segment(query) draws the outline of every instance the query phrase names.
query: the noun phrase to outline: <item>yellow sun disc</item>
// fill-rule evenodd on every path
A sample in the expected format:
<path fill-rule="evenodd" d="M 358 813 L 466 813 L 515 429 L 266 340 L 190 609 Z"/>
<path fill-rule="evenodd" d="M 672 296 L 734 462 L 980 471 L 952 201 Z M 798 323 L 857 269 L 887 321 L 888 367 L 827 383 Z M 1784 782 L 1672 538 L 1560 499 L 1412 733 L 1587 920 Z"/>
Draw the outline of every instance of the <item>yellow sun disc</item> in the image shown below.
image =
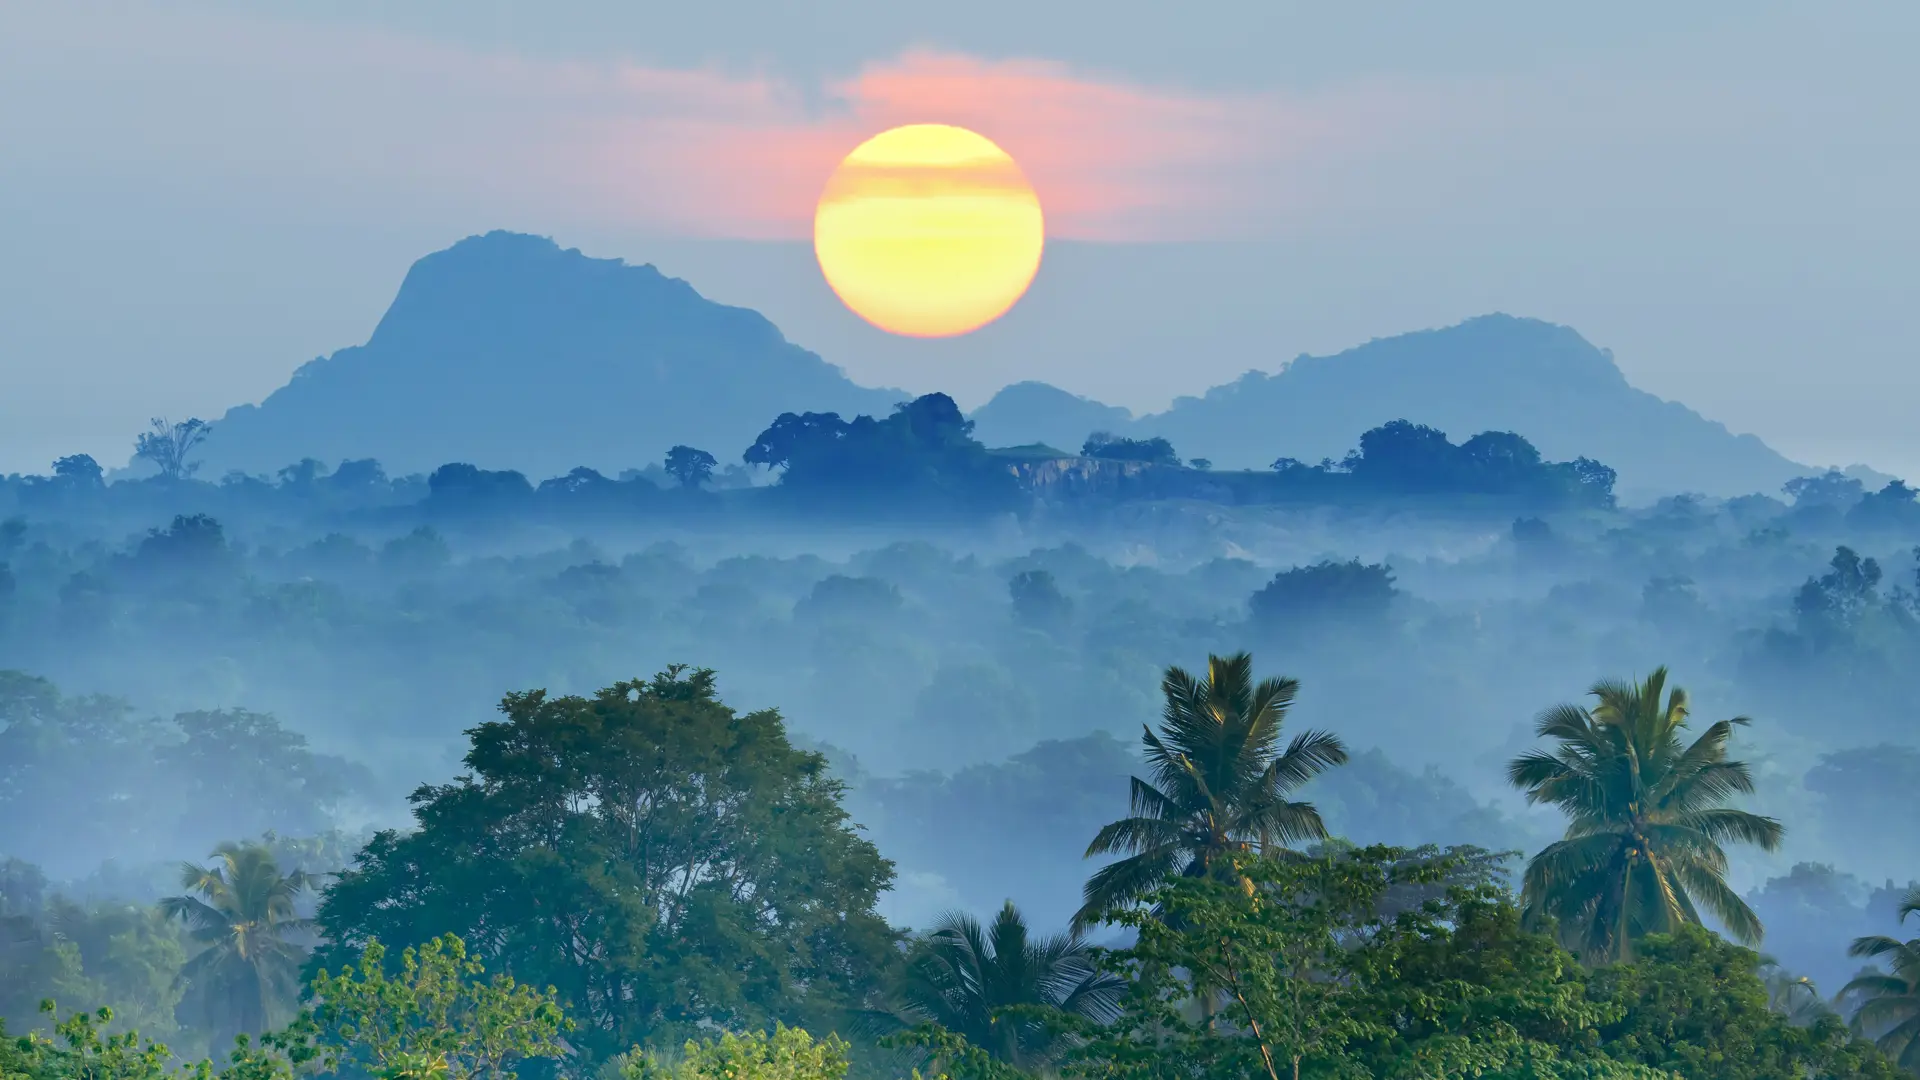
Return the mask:
<path fill-rule="evenodd" d="M 897 127 L 870 138 L 847 155 L 829 180 L 817 206 L 814 231 L 816 255 L 828 283 L 847 306 L 875 326 L 903 336 L 941 337 L 967 333 L 1003 315 L 1025 293 L 1039 267 L 1044 243 L 1044 224 L 1039 199 L 1012 157 L 986 137 L 962 128 L 937 123 Z"/>

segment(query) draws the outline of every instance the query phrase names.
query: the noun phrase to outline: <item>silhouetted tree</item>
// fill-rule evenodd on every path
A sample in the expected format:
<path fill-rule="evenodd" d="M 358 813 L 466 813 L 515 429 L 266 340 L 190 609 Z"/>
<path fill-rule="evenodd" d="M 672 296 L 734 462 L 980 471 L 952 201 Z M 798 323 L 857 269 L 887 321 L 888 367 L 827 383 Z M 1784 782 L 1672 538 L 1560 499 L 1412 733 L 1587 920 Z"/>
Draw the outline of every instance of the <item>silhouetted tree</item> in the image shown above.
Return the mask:
<path fill-rule="evenodd" d="M 1081 450 L 1081 456 L 1099 459 L 1139 462 L 1162 465 L 1177 466 L 1181 463 L 1174 448 L 1164 437 L 1141 439 L 1119 437 L 1107 432 L 1094 432 L 1085 441 Z"/>
<path fill-rule="evenodd" d="M 1015 575 L 1009 582 L 1009 593 L 1016 619 L 1023 624 L 1040 628 L 1051 629 L 1064 625 L 1071 618 L 1072 601 L 1062 593 L 1052 574 L 1045 570 L 1028 570 Z"/>
<path fill-rule="evenodd" d="M 198 470 L 199 464 L 190 460 L 191 453 L 212 431 L 212 426 L 196 418 L 173 424 L 162 418 L 156 417 L 151 420 L 151 430 L 137 436 L 134 457 L 152 462 L 165 479 L 177 480 L 192 476 Z"/>
<path fill-rule="evenodd" d="M 81 490 L 93 490 L 104 486 L 104 473 L 102 468 L 90 455 L 78 454 L 59 458 L 53 464 L 53 474 L 55 481 L 65 487 Z"/>
<path fill-rule="evenodd" d="M 684 445 L 676 445 L 669 450 L 662 466 L 683 488 L 692 489 L 702 486 L 711 476 L 718 463 L 716 458 L 708 452 Z"/>
<path fill-rule="evenodd" d="M 1267 635 L 1282 637 L 1314 632 L 1329 625 L 1368 626 L 1383 623 L 1397 594 L 1391 569 L 1381 564 L 1363 564 L 1357 559 L 1346 562 L 1327 561 L 1278 573 L 1269 584 L 1253 594 L 1248 603 L 1254 626 Z"/>

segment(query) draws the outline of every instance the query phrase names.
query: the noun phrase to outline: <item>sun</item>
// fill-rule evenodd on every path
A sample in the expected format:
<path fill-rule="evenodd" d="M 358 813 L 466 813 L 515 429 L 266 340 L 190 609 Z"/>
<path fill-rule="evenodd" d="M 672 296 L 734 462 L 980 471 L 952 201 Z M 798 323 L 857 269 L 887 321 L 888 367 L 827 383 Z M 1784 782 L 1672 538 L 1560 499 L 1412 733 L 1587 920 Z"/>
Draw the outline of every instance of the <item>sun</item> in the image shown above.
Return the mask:
<path fill-rule="evenodd" d="M 880 329 L 907 336 L 944 337 L 967 333 L 999 318 L 1023 296 L 1038 270 L 1044 245 L 1044 221 L 1038 197 L 1015 160 L 991 140 L 965 128 L 941 124 L 913 124 L 884 131 L 851 150 L 828 181 L 816 209 L 814 237 L 817 258 L 828 284 L 850 309 Z"/>

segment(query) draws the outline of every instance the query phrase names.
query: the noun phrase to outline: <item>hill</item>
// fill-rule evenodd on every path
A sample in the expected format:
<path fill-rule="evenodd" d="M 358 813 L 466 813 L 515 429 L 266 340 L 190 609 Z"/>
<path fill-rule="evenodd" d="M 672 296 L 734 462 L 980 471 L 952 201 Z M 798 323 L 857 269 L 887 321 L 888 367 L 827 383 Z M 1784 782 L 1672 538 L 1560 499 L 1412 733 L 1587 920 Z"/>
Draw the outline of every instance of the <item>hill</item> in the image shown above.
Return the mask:
<path fill-rule="evenodd" d="M 216 476 L 230 468 L 267 472 L 309 456 L 332 464 L 344 458 L 377 457 L 393 475 L 424 471 L 451 460 L 520 471 L 539 479 L 585 464 L 609 472 L 659 461 L 670 446 L 684 442 L 730 463 L 782 411 L 887 412 L 908 394 L 856 386 L 836 367 L 790 342 L 760 313 L 707 301 L 688 284 L 647 266 L 589 257 L 544 238 L 498 231 L 466 239 L 416 262 L 368 342 L 308 363 L 262 403 L 230 409 L 204 447 L 206 473 Z"/>
<path fill-rule="evenodd" d="M 1620 490 L 1629 497 L 1687 491 L 1724 495 L 1777 491 L 1788 478 L 1809 472 L 1751 435 L 1736 435 L 1678 403 L 1662 400 L 1629 384 L 1607 351 L 1595 347 L 1569 327 L 1494 313 L 1445 328 L 1379 339 L 1332 356 L 1303 355 L 1275 374 L 1255 372 L 1112 430 L 1134 437 L 1164 436 L 1186 457 L 1209 458 L 1217 468 L 1262 468 L 1281 456 L 1310 461 L 1344 456 L 1359 433 L 1400 417 L 1439 428 L 1460 439 L 1488 430 L 1518 432 L 1552 459 L 1595 458 L 1618 470 Z M 1047 387 L 1024 391 L 1026 401 L 1057 403 L 1050 416 L 1029 408 L 1017 414 L 1022 424 L 995 425 L 1002 441 L 1023 442 L 1046 437 L 1060 446 L 1078 440 L 1057 429 L 1084 423 L 1100 405 Z"/>
<path fill-rule="evenodd" d="M 1075 395 L 1042 382 L 1028 381 L 1007 386 L 969 416 L 975 423 L 974 435 L 989 446 L 1007 446 L 1041 443 L 1076 452 L 1092 431 L 1123 429 L 1134 420 L 1129 410 Z"/>

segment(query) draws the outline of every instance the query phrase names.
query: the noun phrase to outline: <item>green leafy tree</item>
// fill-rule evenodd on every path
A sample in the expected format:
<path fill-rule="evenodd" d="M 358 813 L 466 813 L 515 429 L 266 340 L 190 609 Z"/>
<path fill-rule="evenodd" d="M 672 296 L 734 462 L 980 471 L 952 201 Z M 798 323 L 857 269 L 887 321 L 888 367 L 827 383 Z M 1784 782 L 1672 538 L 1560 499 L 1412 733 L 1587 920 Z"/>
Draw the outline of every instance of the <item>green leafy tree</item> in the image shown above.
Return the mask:
<path fill-rule="evenodd" d="M 1346 747 L 1336 736 L 1318 731 L 1302 732 L 1281 751 L 1281 728 L 1299 687 L 1290 677 L 1253 681 L 1251 656 L 1243 652 L 1229 657 L 1209 656 L 1207 678 L 1197 679 L 1179 667 L 1170 667 L 1163 678 L 1164 712 L 1159 734 L 1147 728 L 1142 736 L 1152 779 L 1131 778 L 1131 815 L 1102 828 L 1086 850 L 1087 857 L 1123 852 L 1127 856 L 1100 869 L 1088 880 L 1074 926 L 1086 927 L 1145 895 L 1171 875 L 1202 877 L 1230 870 L 1233 858 L 1246 852 L 1324 838 L 1328 833 L 1314 805 L 1289 798 L 1298 787 L 1327 769 L 1347 761 Z"/>
<path fill-rule="evenodd" d="M 1591 711 L 1569 703 L 1545 711 L 1536 732 L 1558 746 L 1524 753 L 1509 765 L 1509 779 L 1533 803 L 1555 804 L 1570 818 L 1565 838 L 1545 848 L 1530 861 L 1524 875 L 1523 904 L 1531 926 L 1556 921 L 1569 947 L 1595 963 L 1628 958 L 1638 937 L 1699 924 L 1703 907 L 1743 943 L 1757 941 L 1763 931 L 1758 917 L 1726 882 L 1725 842 L 1751 843 L 1772 852 L 1785 831 L 1778 821 L 1725 805 L 1733 796 L 1754 791 L 1747 764 L 1727 756 L 1733 728 L 1750 723 L 1745 717 L 1715 722 L 1690 744 L 1681 740 L 1690 713 L 1684 689 L 1667 687 L 1664 667 L 1639 684 L 1602 681 L 1590 691 L 1598 703 Z"/>
<path fill-rule="evenodd" d="M 616 1073 L 620 1080 L 843 1080 L 850 1068 L 849 1045 L 834 1035 L 816 1041 L 806 1030 L 777 1025 L 772 1033 L 757 1031 L 741 1035 L 725 1032 L 716 1039 L 687 1042 L 679 1059 L 670 1061 L 655 1053 L 640 1049 L 623 1056 Z"/>
<path fill-rule="evenodd" d="M 1563 1070 L 1562 1048 L 1577 1049 L 1602 1014 L 1586 1002 L 1578 965 L 1548 939 L 1521 931 L 1517 912 L 1495 885 L 1448 885 L 1465 864 L 1458 854 L 1375 847 L 1330 849 L 1319 856 L 1237 856 L 1238 882 L 1211 877 L 1174 879 L 1152 894 L 1161 916 L 1137 907 L 1121 912 L 1119 921 L 1138 930 L 1134 945 L 1107 958 L 1129 981 L 1122 1015 L 1114 1023 L 1086 1032 L 1087 1041 L 1066 1058 L 1069 1074 L 1105 1080 L 1215 1076 L 1314 1077 L 1550 1076 L 1586 1074 Z"/>
<path fill-rule="evenodd" d="M 1754 951 L 1723 940 L 1698 925 L 1682 924 L 1674 933 L 1649 935 L 1636 944 L 1634 960 L 1595 970 L 1589 994 L 1616 1014 L 1599 1028 L 1601 1051 L 1615 1060 L 1668 1071 L 1684 1077 L 1711 1077 L 1715 1080 L 1850 1080 L 1857 1077 L 1890 1080 L 1901 1075 L 1897 1066 L 1869 1042 L 1856 1038 L 1836 1016 L 1818 1016 L 1801 1026 L 1770 1008 L 1768 988 L 1762 978 L 1763 959 Z"/>
<path fill-rule="evenodd" d="M 43 1001 L 39 1009 L 52 1022 L 53 1035 L 34 1034 L 15 1039 L 4 1038 L 4 1028 L 0 1026 L 0 1075 L 9 1080 L 166 1080 L 175 1075 L 185 1080 L 194 1073 L 183 1070 L 176 1074 L 169 1047 L 141 1037 L 137 1032 L 107 1033 L 114 1015 L 109 1007 L 58 1019 L 54 1001 Z"/>
<path fill-rule="evenodd" d="M 308 952 L 296 939 L 310 931 L 311 923 L 296 914 L 295 902 L 313 881 L 304 871 L 283 874 L 266 845 L 223 843 L 212 854 L 215 864 L 209 868 L 190 863 L 182 865 L 181 885 L 188 893 L 161 900 L 160 910 L 185 924 L 190 941 L 199 947 L 180 971 L 189 991 L 188 1003 L 220 1046 L 236 1034 L 267 1032 L 298 994 L 300 967 Z"/>
<path fill-rule="evenodd" d="M 1864 972 L 1844 986 L 1840 998 L 1854 1005 L 1856 1028 L 1874 1037 L 1880 1048 L 1908 1071 L 1920 1074 L 1920 937 L 1903 942 L 1892 937 L 1876 935 L 1857 938 L 1848 950 L 1851 955 L 1885 962 L 1887 969 Z M 1899 908 L 1899 919 L 1920 913 L 1920 887 L 1905 893 Z"/>
<path fill-rule="evenodd" d="M 521 1061 L 560 1058 L 567 1051 L 563 1035 L 573 1027 L 550 991 L 541 992 L 500 973 L 487 978 L 484 963 L 468 954 L 463 940 L 447 934 L 402 952 L 398 972 L 388 974 L 385 950 L 377 941 L 366 942 L 357 964 L 334 974 L 318 971 L 309 989 L 318 1004 L 290 1030 L 303 1037 L 302 1048 L 328 1072 L 347 1070 L 390 1080 L 513 1080 Z"/>
<path fill-rule="evenodd" d="M 417 830 L 379 833 L 327 891 L 318 917 L 330 942 L 318 962 L 341 964 L 372 938 L 400 946 L 440 933 L 459 933 L 491 967 L 553 988 L 580 1029 L 570 1041 L 594 1059 L 713 1024 L 729 1029 L 828 1020 L 867 1000 L 896 959 L 894 933 L 872 909 L 893 868 L 849 822 L 824 756 L 794 748 L 775 710 L 738 714 L 717 699 L 714 672 L 673 667 L 649 681 L 620 682 L 589 697 L 550 697 L 543 691 L 509 694 L 500 706 L 506 718 L 472 728 L 467 777 L 414 793 Z"/>
<path fill-rule="evenodd" d="M 1115 1019 L 1123 986 L 1118 977 L 1095 969 L 1087 945 L 1074 933 L 1034 938 L 1019 910 L 1009 900 L 990 925 L 958 912 L 946 916 L 914 946 L 895 992 L 892 1016 L 908 1025 L 933 1024 L 962 1037 L 1000 1061 L 1022 1069 L 1044 1068 L 1052 1063 L 1062 1046 L 1059 1028 L 1046 1022 L 1056 1013 L 1100 1023 Z"/>

